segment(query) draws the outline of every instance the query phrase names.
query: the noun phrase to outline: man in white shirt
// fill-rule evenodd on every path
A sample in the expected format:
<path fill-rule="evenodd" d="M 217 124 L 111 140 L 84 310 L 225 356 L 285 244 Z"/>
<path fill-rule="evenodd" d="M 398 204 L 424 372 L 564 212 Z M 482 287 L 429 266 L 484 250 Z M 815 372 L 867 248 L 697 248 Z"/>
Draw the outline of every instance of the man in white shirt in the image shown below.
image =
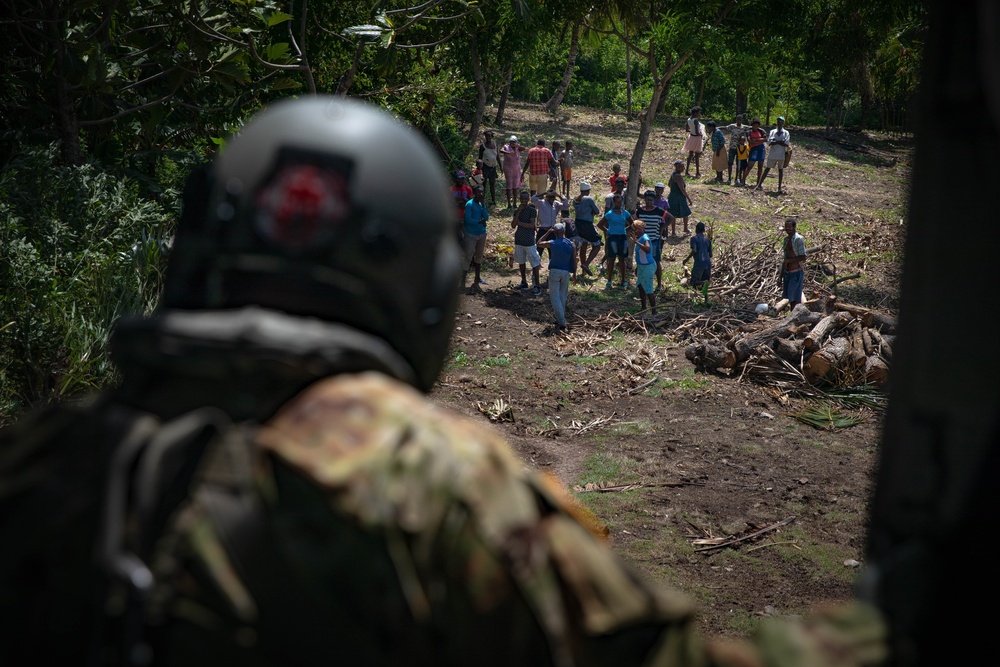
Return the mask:
<path fill-rule="evenodd" d="M 784 127 L 785 118 L 780 115 L 777 119 L 777 127 L 770 132 L 767 143 L 769 150 L 767 159 L 763 173 L 754 188 L 761 191 L 763 183 L 772 167 L 778 167 L 778 194 L 782 194 L 783 170 L 787 152 L 790 148 L 790 134 Z"/>

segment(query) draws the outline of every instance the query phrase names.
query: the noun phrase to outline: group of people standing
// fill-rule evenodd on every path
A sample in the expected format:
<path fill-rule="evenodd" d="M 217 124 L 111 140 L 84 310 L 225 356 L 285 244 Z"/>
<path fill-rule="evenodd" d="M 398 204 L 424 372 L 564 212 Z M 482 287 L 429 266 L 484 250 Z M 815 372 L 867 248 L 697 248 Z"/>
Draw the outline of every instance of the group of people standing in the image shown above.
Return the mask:
<path fill-rule="evenodd" d="M 792 153 L 789 131 L 784 127 L 785 119 L 779 115 L 776 127 L 768 132 L 762 127 L 759 119 L 753 118 L 749 125 L 745 125 L 743 115 L 737 115 L 735 123 L 723 126 L 712 120 L 701 123 L 701 107 L 693 107 L 686 122 L 687 137 L 683 150 L 688 154 L 685 173 L 689 178 L 691 162 L 695 164 L 695 178 L 700 178 L 700 159 L 706 146 L 710 149 L 712 157 L 711 167 L 716 173 L 716 183 L 723 183 L 723 171 L 729 173 L 725 183 L 732 186 L 734 167 L 736 174 L 735 184 L 745 186 L 753 164 L 757 165 L 757 177 L 754 189 L 760 190 L 771 169 L 778 169 L 778 194 L 782 193 L 784 167 L 788 166 Z"/>
<path fill-rule="evenodd" d="M 567 140 L 564 144 L 553 140 L 551 149 L 546 146 L 546 140 L 540 137 L 532 148 L 528 148 L 520 144 L 517 136 L 511 135 L 506 143 L 500 145 L 495 141 L 493 130 L 485 130 L 484 139 L 478 148 L 478 161 L 481 165 L 485 183 L 489 185 L 492 204 L 496 204 L 496 185 L 500 169 L 504 174 L 506 202 L 508 209 L 518 204 L 520 190 L 527 184 L 531 194 L 542 193 L 550 189 L 565 197 L 569 196 L 573 165 L 573 141 Z"/>
<path fill-rule="evenodd" d="M 553 141 L 550 149 L 541 137 L 528 149 L 513 134 L 501 145 L 491 129 L 484 132 L 470 186 L 464 172 L 456 172 L 452 190 L 461 227 L 467 263 L 462 286 L 474 270 L 473 288 L 485 283 L 481 271 L 489 210 L 485 201 L 487 187 L 492 205 L 497 205 L 497 182 L 502 170 L 507 208 L 515 208 L 510 224 L 515 238 L 511 261 L 519 266 L 521 280 L 516 289 L 542 293 L 540 274 L 543 253 L 549 253 L 549 292 L 558 329 L 567 327 L 565 315 L 569 284 L 579 272 L 592 277 L 591 267 L 603 247 L 604 255 L 600 262 L 607 288 L 613 288 L 617 270 L 620 287 L 627 289 L 634 274 L 643 309 L 656 313 L 656 293 L 662 289 L 662 244 L 668 232 L 676 237 L 678 218 L 682 221 L 684 234 L 688 236 L 692 202 L 684 179 L 694 161 L 696 179 L 700 177 L 700 159 L 706 146 L 711 149 L 715 182 L 732 184 L 734 170 L 736 185 L 745 185 L 755 162 L 758 166 L 755 188 L 760 190 L 772 167 L 778 169 L 778 192 L 782 193 L 783 173 L 791 154 L 790 135 L 781 116 L 777 118 L 777 127 L 766 133 L 756 117 L 746 126 L 740 114 L 731 125 L 721 126 L 713 120 L 702 124 L 700 107 L 693 107 L 686 124 L 688 136 L 683 146 L 688 158 L 675 160 L 670 178 L 643 193 L 639 206 L 632 212 L 624 208 L 624 193 L 628 180 L 616 162 L 609 179 L 610 190 L 601 207 L 591 194 L 591 184 L 581 180 L 577 197 L 568 199 L 573 169 L 573 143 Z M 707 303 L 712 254 L 711 235 L 700 222 L 690 240 L 691 252 L 685 260 L 695 258 L 689 286 L 701 290 Z"/>

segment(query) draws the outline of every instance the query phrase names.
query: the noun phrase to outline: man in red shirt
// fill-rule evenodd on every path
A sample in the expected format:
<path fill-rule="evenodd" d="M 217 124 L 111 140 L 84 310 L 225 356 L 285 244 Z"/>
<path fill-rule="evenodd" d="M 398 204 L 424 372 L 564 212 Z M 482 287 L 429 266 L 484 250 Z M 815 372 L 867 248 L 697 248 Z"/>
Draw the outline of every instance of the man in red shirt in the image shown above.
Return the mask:
<path fill-rule="evenodd" d="M 536 146 L 527 151 L 527 163 L 522 173 L 522 180 L 525 170 L 529 175 L 529 187 L 531 194 L 541 193 L 547 190 L 549 167 L 555 159 L 551 151 L 545 147 L 545 140 L 540 138 L 536 141 Z"/>

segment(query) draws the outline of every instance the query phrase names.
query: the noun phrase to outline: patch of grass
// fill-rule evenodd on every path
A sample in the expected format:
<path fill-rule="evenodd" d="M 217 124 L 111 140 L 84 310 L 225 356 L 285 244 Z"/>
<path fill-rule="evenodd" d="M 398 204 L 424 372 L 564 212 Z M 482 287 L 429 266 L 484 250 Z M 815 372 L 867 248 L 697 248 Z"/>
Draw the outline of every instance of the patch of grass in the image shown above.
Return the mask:
<path fill-rule="evenodd" d="M 464 350 L 460 349 L 455 352 L 450 362 L 450 367 L 460 367 L 469 366 L 472 362 L 472 360 Z"/>
<path fill-rule="evenodd" d="M 570 381 L 557 382 L 556 389 L 560 391 L 572 391 L 575 387 L 575 383 Z"/>
<path fill-rule="evenodd" d="M 623 349 L 630 346 L 631 343 L 628 337 L 621 330 L 612 331 L 612 339 L 607 345 L 605 349 L 611 348 L 616 349 Z"/>
<path fill-rule="evenodd" d="M 743 636 L 751 636 L 758 632 L 763 622 L 760 617 L 748 611 L 740 609 L 730 609 L 726 616 L 726 624 L 733 632 Z"/>
<path fill-rule="evenodd" d="M 856 571 L 843 565 L 844 561 L 856 555 L 841 546 L 816 543 L 806 531 L 801 526 L 793 526 L 783 531 L 780 541 L 789 541 L 794 540 L 799 549 L 795 548 L 791 545 L 782 545 L 772 548 L 781 554 L 784 559 L 804 565 L 814 578 L 818 579 L 828 577 L 848 582 L 854 582 Z"/>
<path fill-rule="evenodd" d="M 592 482 L 601 482 L 630 483 L 637 482 L 639 478 L 636 469 L 638 464 L 631 459 L 615 455 L 603 449 L 590 455 L 584 460 L 583 465 L 586 472 L 575 483 L 582 485 Z M 587 495 L 602 496 L 619 494 L 611 494 L 596 493 Z"/>
<path fill-rule="evenodd" d="M 608 361 L 607 357 L 598 356 L 580 356 L 575 355 L 566 357 L 566 360 L 573 363 L 583 365 L 605 365 Z"/>
<path fill-rule="evenodd" d="M 487 357 L 481 361 L 481 365 L 485 367 L 509 367 L 511 364 L 511 359 L 509 355 L 501 355 L 497 356 L 493 356 Z"/>

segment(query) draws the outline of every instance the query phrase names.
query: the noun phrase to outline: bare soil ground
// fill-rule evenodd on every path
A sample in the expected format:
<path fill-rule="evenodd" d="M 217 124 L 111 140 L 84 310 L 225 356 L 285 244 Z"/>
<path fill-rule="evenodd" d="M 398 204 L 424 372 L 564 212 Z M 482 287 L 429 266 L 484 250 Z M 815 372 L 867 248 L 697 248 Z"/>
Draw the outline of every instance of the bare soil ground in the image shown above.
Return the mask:
<path fill-rule="evenodd" d="M 815 605 L 850 598 L 856 561 L 863 561 L 867 506 L 881 425 L 879 412 L 863 411 L 861 425 L 829 431 L 807 426 L 790 415 L 815 403 L 727 376 L 697 372 L 682 354 L 691 334 L 690 313 L 699 311 L 693 295 L 678 285 L 689 237 L 668 238 L 664 251 L 664 287 L 658 327 L 638 313 L 639 301 L 636 290 L 604 289 L 604 277 L 581 280 L 570 288 L 569 333 L 555 332 L 547 292 L 538 297 L 514 289 L 520 278 L 495 251 L 487 261 L 482 289 L 469 291 L 460 306 L 450 362 L 434 395 L 435 400 L 485 421 L 487 412 L 508 412 L 497 424 L 528 465 L 552 471 L 568 485 L 633 484 L 632 490 L 576 494 L 609 526 L 614 549 L 650 579 L 684 590 L 703 605 L 702 627 L 707 633 L 740 636 L 752 631 L 763 616 L 799 616 Z M 791 127 L 794 160 L 786 172 L 786 194 L 775 195 L 776 179 L 767 179 L 765 192 L 714 184 L 703 156 L 702 179 L 688 179 L 694 219 L 713 223 L 716 251 L 766 236 L 775 242 L 775 262 L 784 217 L 796 214 L 807 245 L 831 245 L 816 261 L 835 262 L 843 274 L 858 271 L 862 278 L 841 285 L 841 299 L 891 310 L 896 306 L 903 237 L 903 204 L 909 169 L 909 142 L 881 136 L 841 134 L 827 140 L 820 129 Z M 575 141 L 574 181 L 591 180 L 596 194 L 603 194 L 614 161 L 627 166 L 638 130 L 637 123 L 605 111 L 565 106 L 555 117 L 534 106 L 514 104 L 499 135 L 516 134 L 526 143 L 538 136 Z M 683 118 L 659 119 L 643 164 L 642 176 L 647 184 L 666 180 L 684 141 Z M 702 552 L 693 540 L 738 535 L 791 518 L 786 526 L 734 547 Z M 491 208 L 491 249 L 510 243 L 509 219 L 501 191 L 499 207 Z M 743 303 L 719 299 L 706 313 L 727 312 L 751 324 L 759 318 Z M 777 285 L 760 300 L 773 302 L 780 291 Z"/>

